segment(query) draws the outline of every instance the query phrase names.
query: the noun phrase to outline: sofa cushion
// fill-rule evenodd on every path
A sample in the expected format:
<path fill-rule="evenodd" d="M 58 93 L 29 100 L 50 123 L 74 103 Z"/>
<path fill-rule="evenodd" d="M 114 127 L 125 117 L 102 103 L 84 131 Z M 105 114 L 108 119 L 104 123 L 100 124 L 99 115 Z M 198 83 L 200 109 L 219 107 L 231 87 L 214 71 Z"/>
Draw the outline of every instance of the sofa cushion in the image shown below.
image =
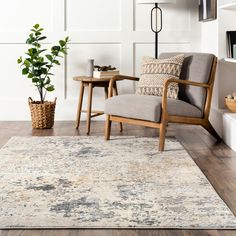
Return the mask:
<path fill-rule="evenodd" d="M 163 92 L 163 89 L 165 81 L 171 78 L 178 79 L 180 75 L 182 66 L 184 59 L 184 55 L 180 54 L 170 58 L 162 59 L 157 59 L 150 57 L 143 57 L 142 62 L 141 73 L 141 77 L 138 83 L 137 94 L 142 95 L 149 95 L 162 96 Z M 179 90 L 178 83 L 170 83 L 167 94 L 168 98 L 177 99 Z"/>
<path fill-rule="evenodd" d="M 161 116 L 161 110 L 162 98 L 157 96 L 143 95 L 119 95 L 106 100 L 105 105 L 105 114 L 113 115 L 122 117 L 131 118 L 149 121 L 160 122 Z M 202 113 L 200 109 L 190 104 L 180 100 L 172 99 L 168 99 L 168 111 L 169 115 L 175 115 L 191 117 L 202 117 Z"/>
<path fill-rule="evenodd" d="M 213 54 L 203 53 L 183 53 L 185 57 L 182 69 L 180 76 L 180 79 L 184 80 L 188 80 L 203 83 L 208 83 L 212 66 L 213 60 L 215 56 Z M 180 84 L 179 87 L 179 93 L 178 97 L 179 99 L 189 103 L 197 107 L 203 111 L 206 98 L 206 89 L 204 88 Z M 161 59 L 172 57 L 181 53 L 177 52 L 175 53 L 162 53 L 160 56 Z"/>

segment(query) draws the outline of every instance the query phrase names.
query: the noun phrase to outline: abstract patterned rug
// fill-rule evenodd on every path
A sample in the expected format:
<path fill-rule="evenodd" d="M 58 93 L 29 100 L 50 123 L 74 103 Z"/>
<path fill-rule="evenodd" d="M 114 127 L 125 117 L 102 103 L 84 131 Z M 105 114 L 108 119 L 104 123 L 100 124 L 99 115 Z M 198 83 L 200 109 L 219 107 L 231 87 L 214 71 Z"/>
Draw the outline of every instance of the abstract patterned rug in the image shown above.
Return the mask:
<path fill-rule="evenodd" d="M 223 228 L 236 228 L 236 218 L 215 191 L 206 178 L 188 154 L 176 139 L 167 139 L 165 152 L 161 153 L 157 151 L 157 138 L 123 137 L 113 137 L 111 141 L 105 142 L 102 137 L 13 137 L 0 151 L 0 228 L 134 228 Z"/>

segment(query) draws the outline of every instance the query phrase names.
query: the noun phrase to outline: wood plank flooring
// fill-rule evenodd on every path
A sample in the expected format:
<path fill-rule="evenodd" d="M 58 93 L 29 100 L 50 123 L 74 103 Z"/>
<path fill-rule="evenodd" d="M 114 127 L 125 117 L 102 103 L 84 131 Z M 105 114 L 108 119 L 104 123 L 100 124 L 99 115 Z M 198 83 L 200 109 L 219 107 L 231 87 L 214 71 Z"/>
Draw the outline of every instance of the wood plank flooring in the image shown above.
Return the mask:
<path fill-rule="evenodd" d="M 199 127 L 194 126 L 170 125 L 168 128 L 167 136 L 176 136 L 178 140 L 182 143 L 193 159 L 203 172 L 221 197 L 226 203 L 236 216 L 236 154 L 223 143 L 216 143 L 213 137 L 210 136 L 206 131 Z M 153 230 L 79 230 L 48 230 L 42 229 L 44 230 L 0 230 L 0 236 L 220 236 L 236 236 L 236 231 L 232 230 Z M 82 122 L 80 132 L 75 129 L 75 122 L 57 122 L 54 129 L 48 130 L 32 130 L 30 122 L 0 122 L 0 146 L 4 145 L 11 136 L 69 136 L 86 135 L 86 124 Z M 118 125 L 114 124 L 112 128 L 112 135 L 127 135 L 148 136 L 158 136 L 158 132 L 154 129 L 134 126 L 124 125 L 124 132 L 120 134 Z M 104 122 L 92 122 L 91 135 L 100 136 L 104 134 Z"/>

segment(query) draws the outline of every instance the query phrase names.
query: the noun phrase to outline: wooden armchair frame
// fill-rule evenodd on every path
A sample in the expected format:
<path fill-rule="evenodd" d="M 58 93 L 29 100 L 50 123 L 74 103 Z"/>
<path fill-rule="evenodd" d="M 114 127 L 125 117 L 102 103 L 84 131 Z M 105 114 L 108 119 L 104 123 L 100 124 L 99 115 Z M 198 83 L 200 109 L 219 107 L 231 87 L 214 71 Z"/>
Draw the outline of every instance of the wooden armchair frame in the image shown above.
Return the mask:
<path fill-rule="evenodd" d="M 162 99 L 162 108 L 161 119 L 160 123 L 129 118 L 121 117 L 119 116 L 107 115 L 105 131 L 105 140 L 110 140 L 111 126 L 112 121 L 116 122 L 125 123 L 136 125 L 138 125 L 160 129 L 159 146 L 159 151 L 164 151 L 166 130 L 167 123 L 180 123 L 185 124 L 200 125 L 203 127 L 218 140 L 221 140 L 217 133 L 212 126 L 209 121 L 209 116 L 212 98 L 213 89 L 216 71 L 217 64 L 217 60 L 216 56 L 213 60 L 210 76 L 208 83 L 200 83 L 192 81 L 186 80 L 169 79 L 165 82 L 164 87 Z M 203 114 L 202 118 L 193 117 L 177 116 L 172 116 L 168 114 L 167 107 L 167 93 L 169 84 L 173 82 L 186 85 L 201 87 L 206 89 L 206 97 Z M 136 77 L 125 76 L 121 75 L 117 75 L 111 79 L 109 86 L 109 91 L 108 96 L 109 98 L 113 96 L 113 89 L 114 83 L 118 80 L 122 80 L 120 79 L 127 80 L 137 81 L 140 79 Z"/>

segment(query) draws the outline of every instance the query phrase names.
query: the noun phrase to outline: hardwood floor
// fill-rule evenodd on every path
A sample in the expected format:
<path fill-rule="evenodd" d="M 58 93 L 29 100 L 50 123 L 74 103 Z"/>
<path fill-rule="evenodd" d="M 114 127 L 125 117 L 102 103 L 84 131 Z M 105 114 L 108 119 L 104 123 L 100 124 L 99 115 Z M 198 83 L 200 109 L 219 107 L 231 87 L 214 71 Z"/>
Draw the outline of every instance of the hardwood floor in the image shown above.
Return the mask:
<path fill-rule="evenodd" d="M 217 192 L 226 203 L 236 216 L 236 154 L 223 143 L 215 143 L 214 138 L 209 135 L 206 131 L 199 127 L 193 126 L 181 126 L 169 125 L 167 136 L 176 136 L 190 154 L 196 163 L 209 180 Z M 153 230 L 81 230 L 0 230 L 0 236 L 208 236 L 216 236 L 220 235 L 227 236 L 231 236 L 236 235 L 236 231 L 232 230 Z M 0 122 L 0 146 L 4 145 L 10 137 L 15 136 L 63 136 L 86 135 L 86 123 L 81 124 L 80 132 L 75 129 L 75 123 L 71 122 L 57 122 L 54 129 L 48 130 L 32 130 L 30 122 Z M 115 124 L 112 128 L 112 135 L 126 135 L 149 136 L 157 136 L 158 134 L 155 129 L 124 125 L 124 130 L 123 134 L 119 134 L 119 126 Z M 104 135 L 104 122 L 92 122 L 91 135 Z"/>

